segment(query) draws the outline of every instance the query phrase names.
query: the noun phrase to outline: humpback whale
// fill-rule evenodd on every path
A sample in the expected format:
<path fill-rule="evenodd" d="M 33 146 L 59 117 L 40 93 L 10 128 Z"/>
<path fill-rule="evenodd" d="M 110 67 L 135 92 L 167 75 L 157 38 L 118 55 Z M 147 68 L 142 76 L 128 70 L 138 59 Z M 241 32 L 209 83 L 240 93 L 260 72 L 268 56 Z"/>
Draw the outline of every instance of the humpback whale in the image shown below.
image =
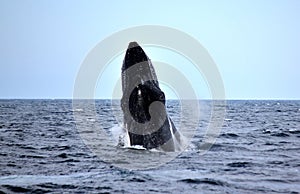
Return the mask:
<path fill-rule="evenodd" d="M 170 117 L 168 116 L 165 105 L 166 101 L 164 92 L 160 89 L 158 80 L 153 66 L 150 60 L 142 48 L 138 44 L 137 42 L 130 42 L 125 55 L 121 71 L 122 83 L 122 91 L 123 93 L 121 101 L 121 106 L 123 113 L 123 125 L 128 134 L 131 147 L 132 146 L 141 146 L 147 149 L 152 149 L 154 148 L 166 151 L 179 151 L 178 145 L 180 144 L 180 134 Z"/>

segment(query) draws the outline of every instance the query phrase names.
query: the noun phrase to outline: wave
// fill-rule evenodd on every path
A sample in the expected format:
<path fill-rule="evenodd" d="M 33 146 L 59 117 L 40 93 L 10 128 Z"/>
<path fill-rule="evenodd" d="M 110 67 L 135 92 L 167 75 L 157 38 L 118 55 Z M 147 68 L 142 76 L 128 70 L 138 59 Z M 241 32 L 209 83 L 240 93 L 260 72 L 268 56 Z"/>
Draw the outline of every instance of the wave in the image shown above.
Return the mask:
<path fill-rule="evenodd" d="M 182 179 L 178 181 L 181 182 L 182 182 L 190 184 L 207 184 L 220 186 L 224 186 L 228 185 L 228 183 L 218 180 L 217 180 L 210 178 L 200 178 L 202 179 L 196 178 L 188 178 L 186 179 Z"/>

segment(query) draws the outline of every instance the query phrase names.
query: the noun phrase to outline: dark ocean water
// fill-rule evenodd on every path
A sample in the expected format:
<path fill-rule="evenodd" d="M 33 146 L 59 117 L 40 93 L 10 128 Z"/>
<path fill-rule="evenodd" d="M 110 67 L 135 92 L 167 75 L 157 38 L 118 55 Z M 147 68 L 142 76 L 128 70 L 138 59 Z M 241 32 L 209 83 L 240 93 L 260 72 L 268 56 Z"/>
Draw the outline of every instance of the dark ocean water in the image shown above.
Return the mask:
<path fill-rule="evenodd" d="M 202 141 L 202 135 L 209 121 L 209 116 L 205 116 L 205 110 L 200 120 L 200 124 L 189 148 L 171 161 L 156 168 L 147 170 L 130 170 L 117 167 L 109 163 L 104 162 L 84 144 L 76 127 L 76 123 L 74 119 L 71 100 L 0 100 L 0 192 L 9 193 L 19 192 L 24 193 L 43 193 L 47 192 L 62 193 L 187 193 L 300 193 L 300 101 L 227 101 L 226 114 L 221 133 L 210 150 L 203 155 L 199 154 L 199 147 Z M 107 100 L 96 101 L 96 108 L 100 120 L 90 120 L 89 123 L 101 122 L 107 131 L 118 123 L 111 111 L 111 101 Z M 168 111 L 175 124 L 179 122 L 179 116 L 177 112 L 180 104 L 176 101 L 168 101 Z M 150 154 L 149 151 L 139 151 L 139 155 Z M 203 102 L 208 108 L 211 102 Z M 127 149 L 128 153 L 135 150 Z"/>

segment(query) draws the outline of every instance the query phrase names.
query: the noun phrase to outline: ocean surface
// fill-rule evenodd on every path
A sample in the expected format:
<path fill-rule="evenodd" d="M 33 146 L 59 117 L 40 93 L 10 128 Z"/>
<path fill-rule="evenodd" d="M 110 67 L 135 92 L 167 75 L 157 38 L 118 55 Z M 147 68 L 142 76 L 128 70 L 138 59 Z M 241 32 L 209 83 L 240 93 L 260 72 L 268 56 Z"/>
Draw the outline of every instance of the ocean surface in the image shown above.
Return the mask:
<path fill-rule="evenodd" d="M 148 169 L 136 170 L 122 167 L 122 156 L 111 163 L 106 160 L 115 149 L 114 155 L 121 155 L 125 152 L 136 155 L 141 158 L 154 155 L 153 160 L 157 160 L 167 154 L 157 151 L 139 150 L 117 146 L 117 143 L 109 149 L 101 149 L 101 154 L 95 152 L 83 141 L 82 130 L 77 128 L 83 125 L 85 134 L 93 130 L 93 126 L 97 123 L 112 136 L 122 114 L 121 110 L 111 100 L 97 100 L 95 106 L 97 118 L 90 118 L 77 121 L 74 117 L 74 112 L 81 112 L 80 108 L 73 111 L 72 100 L 0 100 L 0 193 L 135 193 L 300 193 L 300 101 L 226 101 L 226 113 L 221 131 L 212 147 L 205 153 L 201 154 L 201 142 L 203 142 L 203 135 L 210 121 L 210 108 L 214 102 L 208 101 L 203 101 L 201 107 L 207 107 L 202 109 L 198 127 L 187 149 L 170 161 Z M 180 107 L 180 101 L 167 101 L 167 107 L 168 113 L 176 125 L 184 121 L 179 113 Z"/>

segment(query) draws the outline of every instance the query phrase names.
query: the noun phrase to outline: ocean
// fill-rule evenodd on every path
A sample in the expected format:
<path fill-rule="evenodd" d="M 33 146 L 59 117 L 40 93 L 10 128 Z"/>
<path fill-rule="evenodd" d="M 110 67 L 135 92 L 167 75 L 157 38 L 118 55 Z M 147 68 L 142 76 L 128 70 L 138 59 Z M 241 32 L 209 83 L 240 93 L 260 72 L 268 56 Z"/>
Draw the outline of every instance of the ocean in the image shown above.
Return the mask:
<path fill-rule="evenodd" d="M 201 113 L 196 131 L 186 149 L 167 162 L 159 160 L 169 154 L 158 151 L 141 150 L 117 146 L 117 139 L 115 144 L 106 148 L 102 140 L 101 155 L 89 147 L 82 137 L 82 129 L 77 128 L 84 126 L 85 134 L 94 129 L 95 123 L 101 125 L 103 130 L 107 131 L 108 136 L 114 136 L 114 129 L 118 128 L 122 113 L 118 106 L 109 100 L 99 100 L 95 101 L 96 119 L 92 117 L 84 120 L 74 119 L 74 112 L 82 112 L 78 109 L 73 109 L 72 100 L 0 100 L 0 193 L 300 193 L 300 101 L 261 100 L 257 101 L 246 100 L 226 101 L 226 113 L 220 134 L 216 137 L 216 141 L 208 151 L 204 153 L 200 151 L 204 133 L 209 123 L 210 113 L 204 108 Z M 128 165 L 134 167 L 135 163 L 131 163 L 122 153 L 133 154 L 136 161 L 149 157 L 149 163 L 158 161 L 157 165 L 146 169 L 129 169 Z M 185 122 L 179 114 L 180 102 L 171 100 L 166 103 L 168 112 L 177 127 L 180 122 Z M 212 101 L 203 101 L 201 107 L 211 107 Z M 120 158 L 108 160 L 111 155 L 120 155 Z M 127 167 L 122 167 L 126 160 Z"/>

